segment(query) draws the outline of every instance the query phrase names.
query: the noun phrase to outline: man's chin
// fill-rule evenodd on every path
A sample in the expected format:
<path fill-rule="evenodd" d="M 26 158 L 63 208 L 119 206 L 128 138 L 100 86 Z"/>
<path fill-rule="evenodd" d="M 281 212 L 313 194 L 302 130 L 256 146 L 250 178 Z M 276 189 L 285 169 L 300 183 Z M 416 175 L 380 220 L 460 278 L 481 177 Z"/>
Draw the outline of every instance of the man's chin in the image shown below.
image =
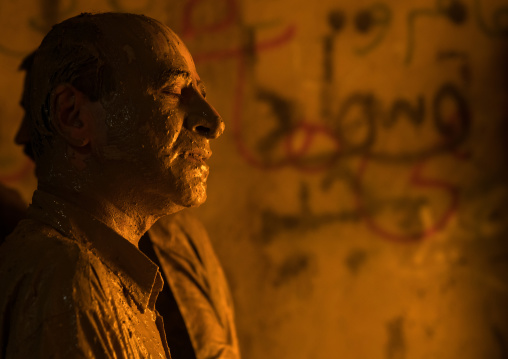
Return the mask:
<path fill-rule="evenodd" d="M 203 204 L 206 200 L 207 197 L 205 192 L 203 195 L 198 198 L 193 198 L 182 203 L 182 206 L 187 208 L 191 208 L 198 207 Z"/>
<path fill-rule="evenodd" d="M 197 207 L 204 203 L 207 199 L 206 188 L 206 183 L 202 184 L 199 184 L 186 189 L 185 191 L 181 191 L 177 193 L 177 197 L 174 202 L 184 208 L 190 208 Z"/>

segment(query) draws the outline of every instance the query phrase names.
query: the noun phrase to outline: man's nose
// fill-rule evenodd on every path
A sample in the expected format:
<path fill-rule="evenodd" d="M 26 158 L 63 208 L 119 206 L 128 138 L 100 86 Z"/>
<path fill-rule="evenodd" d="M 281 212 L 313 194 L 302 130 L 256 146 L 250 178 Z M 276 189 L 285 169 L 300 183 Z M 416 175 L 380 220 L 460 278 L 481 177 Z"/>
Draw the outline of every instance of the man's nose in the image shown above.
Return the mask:
<path fill-rule="evenodd" d="M 185 120 L 184 126 L 189 130 L 209 139 L 214 139 L 220 136 L 224 132 L 225 126 L 224 122 L 219 114 L 208 102 L 201 94 L 196 91 L 194 98 L 189 104 L 189 108 L 187 117 Z"/>

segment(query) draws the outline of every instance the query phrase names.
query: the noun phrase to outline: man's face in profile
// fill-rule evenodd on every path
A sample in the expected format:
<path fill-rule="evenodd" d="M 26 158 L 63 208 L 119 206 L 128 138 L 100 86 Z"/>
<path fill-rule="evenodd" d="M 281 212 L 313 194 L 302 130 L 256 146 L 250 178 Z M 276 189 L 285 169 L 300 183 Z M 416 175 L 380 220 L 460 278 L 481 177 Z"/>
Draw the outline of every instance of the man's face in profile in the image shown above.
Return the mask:
<path fill-rule="evenodd" d="M 153 193 L 184 207 L 195 206 L 204 202 L 206 198 L 206 184 L 209 168 L 206 162 L 211 154 L 209 140 L 218 137 L 223 132 L 224 124 L 217 112 L 205 99 L 205 90 L 196 71 L 193 61 L 188 51 L 181 41 L 171 30 L 164 27 L 163 31 L 151 31 L 152 35 L 146 42 L 133 42 L 123 48 L 129 60 L 125 65 L 126 69 L 120 69 L 125 86 L 123 102 L 128 110 L 116 118 L 111 116 L 106 121 L 113 122 L 128 116 L 133 118 L 138 136 L 131 138 L 131 143 L 124 144 L 131 147 L 129 151 L 142 168 L 138 169 L 139 175 L 143 177 L 144 190 Z"/>

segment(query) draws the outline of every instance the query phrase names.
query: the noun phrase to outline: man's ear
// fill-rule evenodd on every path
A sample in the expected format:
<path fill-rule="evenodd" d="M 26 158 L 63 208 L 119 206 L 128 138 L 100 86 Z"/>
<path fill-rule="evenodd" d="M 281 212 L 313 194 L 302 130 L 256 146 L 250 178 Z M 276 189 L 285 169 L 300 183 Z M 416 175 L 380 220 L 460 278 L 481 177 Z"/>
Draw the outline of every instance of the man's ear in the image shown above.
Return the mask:
<path fill-rule="evenodd" d="M 59 134 L 73 147 L 85 147 L 90 143 L 91 139 L 93 126 L 89 111 L 84 111 L 85 107 L 89 104 L 90 101 L 87 96 L 70 84 L 60 84 L 54 90 L 52 96 L 52 105 L 53 111 L 52 122 Z"/>

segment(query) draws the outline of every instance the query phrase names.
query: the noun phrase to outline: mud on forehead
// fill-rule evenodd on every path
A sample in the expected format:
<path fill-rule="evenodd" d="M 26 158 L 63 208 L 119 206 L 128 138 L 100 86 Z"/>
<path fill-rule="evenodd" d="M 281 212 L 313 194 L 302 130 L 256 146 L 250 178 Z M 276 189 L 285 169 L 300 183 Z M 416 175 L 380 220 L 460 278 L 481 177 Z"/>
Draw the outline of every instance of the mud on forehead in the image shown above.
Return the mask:
<path fill-rule="evenodd" d="M 195 67 L 191 56 L 186 47 L 176 34 L 166 26 L 153 19 L 145 18 L 139 19 L 135 18 L 121 24 L 123 26 L 114 26 L 114 24 L 108 24 L 109 29 L 103 29 L 107 32 L 113 32 L 112 40 L 111 46 L 117 48 L 120 52 L 110 57 L 111 63 L 118 69 L 120 76 L 127 80 L 129 75 L 134 76 L 141 75 L 151 86 L 158 87 L 164 82 L 164 75 L 168 74 L 168 70 L 179 70 L 195 72 Z M 117 30 L 127 25 L 127 29 Z"/>
<path fill-rule="evenodd" d="M 185 48 L 176 34 L 167 27 L 156 20 L 141 16 L 129 16 L 123 17 L 119 16 L 111 19 L 113 21 L 103 21 L 98 24 L 103 35 L 104 45 L 106 45 L 106 51 L 110 49 L 108 58 L 114 63 L 120 59 L 125 60 L 129 64 L 136 63 L 145 71 L 150 71 L 149 66 L 153 66 L 155 62 L 162 60 L 171 60 L 182 51 L 182 47 Z"/>

